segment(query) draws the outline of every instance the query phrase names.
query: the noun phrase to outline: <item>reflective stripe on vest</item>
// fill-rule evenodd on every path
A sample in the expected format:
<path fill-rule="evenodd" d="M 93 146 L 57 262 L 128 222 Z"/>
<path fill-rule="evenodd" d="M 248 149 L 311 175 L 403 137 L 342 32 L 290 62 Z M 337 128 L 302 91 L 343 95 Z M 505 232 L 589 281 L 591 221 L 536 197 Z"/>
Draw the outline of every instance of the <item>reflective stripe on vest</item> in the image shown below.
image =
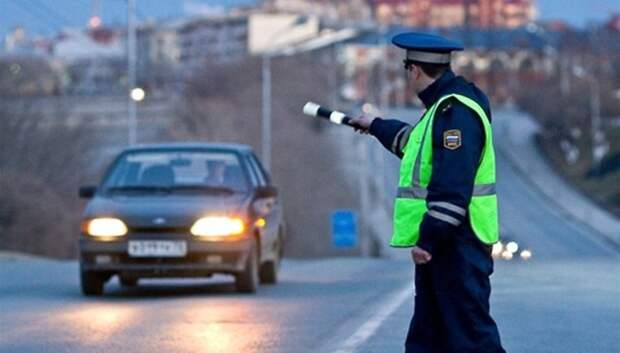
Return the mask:
<path fill-rule="evenodd" d="M 394 232 L 390 245 L 397 247 L 415 246 L 419 238 L 419 227 L 425 214 L 428 210 L 426 200 L 428 194 L 427 187 L 430 181 L 432 172 L 432 129 L 435 113 L 442 102 L 450 98 L 454 98 L 475 112 L 484 127 L 485 137 L 485 143 L 476 175 L 472 192 L 472 198 L 468 207 L 468 214 L 471 226 L 478 238 L 486 244 L 491 244 L 497 241 L 499 237 L 497 217 L 497 201 L 495 183 L 495 156 L 493 146 L 493 138 L 489 119 L 480 105 L 471 99 L 462 95 L 452 94 L 441 98 L 432 106 L 428 110 L 410 133 L 409 138 L 403 150 L 404 155 L 401 164 L 399 186 L 394 209 Z"/>

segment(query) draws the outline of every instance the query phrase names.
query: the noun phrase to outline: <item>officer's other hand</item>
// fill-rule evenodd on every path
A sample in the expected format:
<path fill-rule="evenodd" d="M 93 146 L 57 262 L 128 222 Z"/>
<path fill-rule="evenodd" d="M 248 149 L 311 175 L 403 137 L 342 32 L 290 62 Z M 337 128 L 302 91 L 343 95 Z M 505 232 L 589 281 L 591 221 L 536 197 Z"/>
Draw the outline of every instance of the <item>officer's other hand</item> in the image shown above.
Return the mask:
<path fill-rule="evenodd" d="M 368 134 L 370 126 L 375 118 L 373 117 L 361 116 L 359 117 L 354 118 L 349 122 L 351 123 L 358 126 L 354 128 L 356 132 L 358 132 L 361 134 Z"/>
<path fill-rule="evenodd" d="M 432 255 L 430 253 L 423 249 L 417 246 L 414 246 L 411 250 L 411 255 L 414 262 L 419 265 L 428 263 L 432 259 Z"/>

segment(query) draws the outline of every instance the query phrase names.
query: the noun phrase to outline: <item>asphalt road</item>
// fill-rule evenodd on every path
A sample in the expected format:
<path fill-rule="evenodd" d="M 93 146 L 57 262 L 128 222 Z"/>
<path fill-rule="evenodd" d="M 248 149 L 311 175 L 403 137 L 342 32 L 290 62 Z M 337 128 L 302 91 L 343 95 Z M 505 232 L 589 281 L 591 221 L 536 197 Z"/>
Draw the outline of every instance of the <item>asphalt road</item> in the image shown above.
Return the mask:
<path fill-rule="evenodd" d="M 407 262 L 361 259 L 329 259 L 318 261 L 285 261 L 281 283 L 275 286 L 263 286 L 257 295 L 235 294 L 231 281 L 225 277 L 206 281 L 174 282 L 151 282 L 134 289 L 123 289 L 115 283 L 108 285 L 106 296 L 94 299 L 81 297 L 77 279 L 78 269 L 74 262 L 29 261 L 4 261 L 0 266 L 0 352 L 272 352 L 309 352 L 329 340 L 345 321 L 353 327 L 361 325 L 360 315 L 366 308 L 380 305 L 392 291 L 408 284 L 409 267 Z"/>
<path fill-rule="evenodd" d="M 40 260 L 0 261 L 0 352 L 215 352 L 240 353 L 276 352 L 375 353 L 402 352 L 402 343 L 412 310 L 412 266 L 403 250 L 395 259 L 351 259 L 289 260 L 284 262 L 281 283 L 274 286 L 263 286 L 257 295 L 241 295 L 234 292 L 231 280 L 225 276 L 203 281 L 149 281 L 137 288 L 123 289 L 115 281 L 107 286 L 107 296 L 99 298 L 82 298 L 78 285 L 77 263 Z M 503 234 L 532 250 L 534 257 L 529 261 L 498 261 L 493 279 L 492 309 L 508 352 L 549 353 L 620 353 L 620 265 L 618 254 L 608 248 L 593 231 L 562 214 L 499 154 L 498 156 L 499 186 Z"/>

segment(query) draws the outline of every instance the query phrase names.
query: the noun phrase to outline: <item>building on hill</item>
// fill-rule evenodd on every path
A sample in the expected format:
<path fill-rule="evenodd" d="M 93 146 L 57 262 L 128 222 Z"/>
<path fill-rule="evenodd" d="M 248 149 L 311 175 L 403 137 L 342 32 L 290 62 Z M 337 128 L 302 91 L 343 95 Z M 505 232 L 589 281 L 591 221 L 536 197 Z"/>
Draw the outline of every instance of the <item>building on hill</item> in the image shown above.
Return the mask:
<path fill-rule="evenodd" d="M 381 23 L 388 24 L 399 24 L 417 27 L 429 27 L 438 28 L 461 27 L 469 26 L 479 28 L 514 28 L 522 26 L 534 20 L 536 16 L 536 9 L 533 0 L 371 0 L 376 19 Z"/>
<path fill-rule="evenodd" d="M 469 26 L 479 28 L 517 28 L 535 20 L 537 14 L 534 0 L 356 0 L 348 1 L 326 0 L 267 0 L 264 7 L 268 10 L 316 15 L 324 19 L 344 22 L 351 21 L 361 21 L 374 19 L 383 24 L 438 28 L 461 27 Z"/>
<path fill-rule="evenodd" d="M 476 28 L 468 30 L 461 28 L 439 29 L 434 30 L 395 26 L 383 31 L 365 34 L 344 47 L 342 56 L 344 81 L 340 92 L 342 99 L 361 104 L 368 101 L 386 106 L 406 106 L 417 101 L 402 73 L 402 50 L 388 44 L 390 39 L 397 33 L 414 30 L 423 30 L 442 35 L 466 43 L 466 51 L 455 53 L 452 65 L 454 70 L 474 81 L 487 92 L 492 102 L 500 104 L 514 102 L 522 82 L 536 82 L 554 74 L 554 70 L 558 65 L 557 48 L 563 33 L 535 31 L 531 28 L 522 27 L 515 29 L 484 29 Z"/>
<path fill-rule="evenodd" d="M 198 69 L 208 61 L 214 61 L 218 62 L 222 61 L 238 59 L 246 56 L 248 52 L 248 15 L 225 15 L 223 16 L 217 16 L 200 18 L 188 21 L 184 24 L 179 26 L 177 37 L 179 42 L 180 50 L 180 63 L 184 72 L 186 72 Z"/>

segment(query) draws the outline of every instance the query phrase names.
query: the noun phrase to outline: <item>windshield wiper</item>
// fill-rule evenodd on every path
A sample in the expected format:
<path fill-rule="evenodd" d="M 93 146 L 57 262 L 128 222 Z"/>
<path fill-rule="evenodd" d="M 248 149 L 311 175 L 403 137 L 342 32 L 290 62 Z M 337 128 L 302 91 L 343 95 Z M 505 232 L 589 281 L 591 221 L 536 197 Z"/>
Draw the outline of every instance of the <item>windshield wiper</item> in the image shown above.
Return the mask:
<path fill-rule="evenodd" d="M 106 190 L 109 192 L 170 192 L 171 188 L 166 186 L 158 186 L 136 185 L 130 185 L 126 186 L 122 186 L 108 187 Z"/>
<path fill-rule="evenodd" d="M 212 193 L 221 194 L 219 193 L 228 194 L 234 194 L 236 191 L 232 188 L 220 186 L 200 185 L 175 185 L 171 187 L 171 191 L 196 191 L 208 193 Z"/>

